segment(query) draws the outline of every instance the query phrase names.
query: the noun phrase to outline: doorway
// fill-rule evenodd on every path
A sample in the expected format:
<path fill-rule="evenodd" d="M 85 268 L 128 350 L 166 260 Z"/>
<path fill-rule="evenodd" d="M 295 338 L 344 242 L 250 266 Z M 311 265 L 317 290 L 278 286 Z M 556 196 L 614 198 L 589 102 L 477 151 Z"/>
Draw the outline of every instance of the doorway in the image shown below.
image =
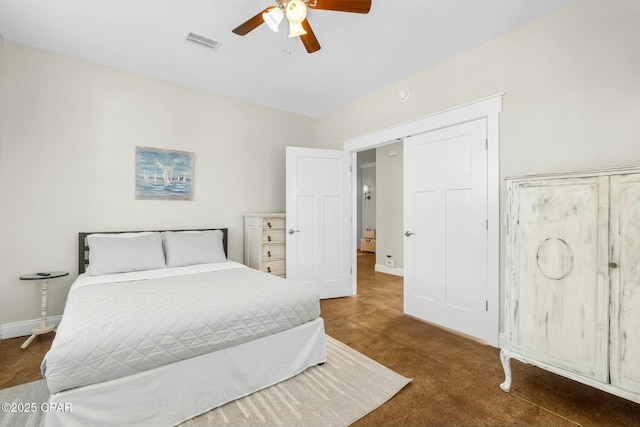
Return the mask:
<path fill-rule="evenodd" d="M 486 279 L 487 287 L 485 305 L 486 326 L 475 336 L 495 347 L 499 347 L 499 319 L 500 303 L 499 270 L 500 266 L 499 251 L 499 164 L 498 160 L 499 134 L 499 114 L 502 109 L 502 94 L 501 94 L 416 120 L 388 128 L 343 142 L 344 149 L 352 153 L 352 164 L 356 167 L 357 153 L 368 149 L 381 147 L 397 140 L 481 119 L 485 119 L 486 135 L 487 166 L 486 179 L 486 228 L 487 234 Z M 353 223 L 353 237 L 357 236 L 357 224 Z M 357 203 L 354 199 L 352 211 L 357 212 Z M 353 277 L 354 282 L 353 287 L 357 290 L 356 273 Z M 357 185 L 356 179 L 353 179 L 353 186 Z M 353 265 L 357 266 L 355 254 Z"/>
<path fill-rule="evenodd" d="M 403 171 L 403 141 L 396 141 L 389 144 L 357 153 L 358 173 L 357 180 L 357 187 L 360 191 L 357 211 L 358 225 L 357 250 L 359 255 L 373 254 L 375 261 L 366 264 L 367 268 L 396 276 L 403 276 Z"/>
<path fill-rule="evenodd" d="M 357 153 L 357 185 L 358 191 L 356 194 L 358 198 L 357 221 L 357 231 L 358 233 L 356 241 L 358 251 L 375 254 L 376 250 L 376 241 L 375 230 L 377 226 L 377 221 L 376 217 L 377 209 L 376 156 L 376 149 L 371 149 Z"/>

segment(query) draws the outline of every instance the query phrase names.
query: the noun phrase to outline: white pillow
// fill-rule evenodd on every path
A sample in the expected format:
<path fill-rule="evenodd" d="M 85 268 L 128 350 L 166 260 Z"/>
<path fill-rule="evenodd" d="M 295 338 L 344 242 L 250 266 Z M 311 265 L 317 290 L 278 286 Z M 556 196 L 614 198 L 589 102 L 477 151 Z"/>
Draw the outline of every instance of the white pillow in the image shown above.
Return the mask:
<path fill-rule="evenodd" d="M 98 275 L 165 268 L 165 260 L 162 245 L 162 235 L 158 232 L 144 232 L 138 233 L 90 234 L 87 238 L 89 249 L 89 274 L 93 276 Z"/>
<path fill-rule="evenodd" d="M 225 262 L 226 258 L 223 246 L 223 234 L 221 230 L 205 230 L 207 231 L 164 232 L 164 241 L 167 267 L 176 267 L 199 264 Z"/>

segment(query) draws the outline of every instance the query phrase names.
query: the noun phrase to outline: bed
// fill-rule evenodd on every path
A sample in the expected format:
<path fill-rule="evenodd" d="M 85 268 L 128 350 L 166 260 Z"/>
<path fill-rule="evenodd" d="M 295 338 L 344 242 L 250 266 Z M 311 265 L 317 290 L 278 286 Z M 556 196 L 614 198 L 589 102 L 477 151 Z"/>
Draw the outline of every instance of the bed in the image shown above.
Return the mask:
<path fill-rule="evenodd" d="M 309 288 L 226 260 L 227 229 L 209 229 L 114 233 L 79 233 L 79 275 L 69 292 L 62 319 L 51 347 L 40 367 L 50 391 L 49 407 L 60 409 L 47 412 L 44 426 L 168 426 L 175 425 L 216 407 L 282 381 L 326 360 L 324 325 L 317 295 Z"/>

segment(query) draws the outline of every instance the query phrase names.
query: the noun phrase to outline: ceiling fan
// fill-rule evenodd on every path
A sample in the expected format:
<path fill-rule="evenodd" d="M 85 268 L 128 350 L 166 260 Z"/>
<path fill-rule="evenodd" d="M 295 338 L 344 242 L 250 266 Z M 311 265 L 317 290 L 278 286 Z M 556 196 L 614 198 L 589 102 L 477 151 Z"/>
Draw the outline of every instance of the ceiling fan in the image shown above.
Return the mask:
<path fill-rule="evenodd" d="M 280 23 L 285 15 L 289 23 L 290 32 L 288 37 L 295 37 L 299 36 L 309 54 L 318 51 L 321 47 L 306 18 L 307 8 L 321 10 L 327 10 L 365 14 L 369 12 L 371 5 L 371 0 L 275 0 L 276 6 L 272 6 L 268 7 L 231 31 L 234 33 L 243 36 L 247 34 L 265 22 L 272 31 L 277 32 Z"/>

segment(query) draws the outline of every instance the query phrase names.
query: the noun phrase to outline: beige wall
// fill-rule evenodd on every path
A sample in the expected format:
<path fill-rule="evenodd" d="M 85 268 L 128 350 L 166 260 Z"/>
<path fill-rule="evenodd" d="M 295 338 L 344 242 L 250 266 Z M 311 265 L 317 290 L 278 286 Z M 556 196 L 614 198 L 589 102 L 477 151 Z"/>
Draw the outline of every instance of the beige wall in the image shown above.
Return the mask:
<path fill-rule="evenodd" d="M 398 142 L 377 148 L 376 160 L 377 204 L 377 218 L 376 222 L 377 234 L 377 243 L 376 264 L 385 266 L 386 256 L 390 255 L 396 262 L 395 268 L 399 269 L 403 268 L 403 179 L 403 142 Z M 390 157 L 388 151 L 396 151 L 398 155 Z"/>
<path fill-rule="evenodd" d="M 636 0 L 581 0 L 568 7 L 543 17 L 465 53 L 394 84 L 316 120 L 316 146 L 320 148 L 342 148 L 342 141 L 506 91 L 500 122 L 500 177 L 632 165 L 640 165 L 640 53 L 638 46 L 640 38 L 640 3 Z M 404 87 L 411 92 L 407 102 L 397 102 L 397 92 Z M 501 211 L 500 218 L 504 218 L 504 185 L 501 184 Z M 415 54 L 421 54 L 418 45 Z"/>
<path fill-rule="evenodd" d="M 2 85 L 4 70 L 4 42 L 5 44 L 4 38 L 0 34 L 0 148 L 2 145 L 2 127 L 3 121 L 2 106 L 3 94 Z M 0 150 L 0 159 L 2 155 L 2 150 Z M 1 195 L 0 198 L 0 205 L 1 203 Z M 1 222 L 1 217 L 0 220 Z"/>
<path fill-rule="evenodd" d="M 72 276 L 52 281 L 50 288 L 50 315 L 61 315 L 69 286 L 76 274 L 77 233 L 81 231 L 200 227 L 230 227 L 230 258 L 242 262 L 243 246 L 242 212 L 283 211 L 285 207 L 285 146 L 313 146 L 314 120 L 219 96 L 17 44 L 7 41 L 4 45 L 4 70 L 2 107 L 5 125 L 0 136 L 0 324 L 37 318 L 39 314 L 39 288 L 34 282 L 20 282 L 20 274 L 45 270 L 69 270 Z M 134 199 L 134 158 L 136 145 L 191 151 L 195 153 L 194 201 L 138 201 Z"/>
<path fill-rule="evenodd" d="M 523 174 L 615 166 L 640 163 L 640 122 L 637 118 L 640 110 L 640 50 L 637 45 L 640 34 L 640 3 L 636 0 L 617 0 L 609 2 L 598 0 L 583 0 L 530 23 L 479 47 L 392 85 L 316 120 L 316 146 L 324 148 L 341 148 L 344 140 L 506 91 L 501 119 L 501 169 L 503 175 Z M 397 92 L 403 88 L 409 89 L 411 97 L 404 103 L 397 101 Z"/>

